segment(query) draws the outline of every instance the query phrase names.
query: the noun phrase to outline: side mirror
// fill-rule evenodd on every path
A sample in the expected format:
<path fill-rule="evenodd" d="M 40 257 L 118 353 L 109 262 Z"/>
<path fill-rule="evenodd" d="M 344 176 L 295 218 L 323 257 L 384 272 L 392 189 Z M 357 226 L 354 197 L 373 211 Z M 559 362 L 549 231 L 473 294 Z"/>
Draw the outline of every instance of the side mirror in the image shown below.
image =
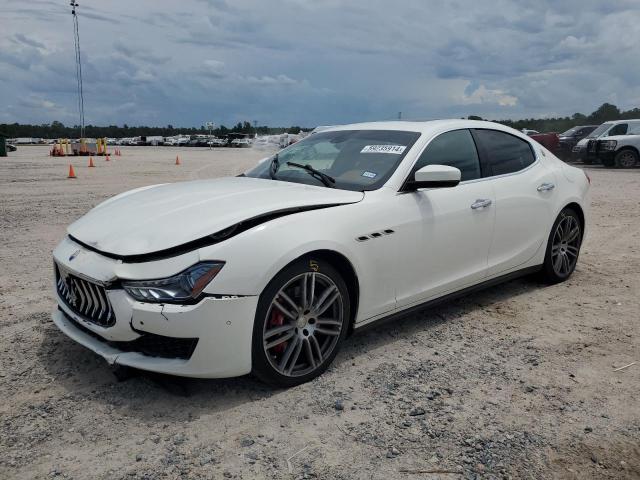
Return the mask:
<path fill-rule="evenodd" d="M 414 179 L 407 182 L 406 186 L 406 190 L 412 191 L 422 188 L 441 188 L 454 187 L 460 183 L 461 177 L 461 171 L 457 168 L 444 165 L 427 165 L 415 172 Z"/>

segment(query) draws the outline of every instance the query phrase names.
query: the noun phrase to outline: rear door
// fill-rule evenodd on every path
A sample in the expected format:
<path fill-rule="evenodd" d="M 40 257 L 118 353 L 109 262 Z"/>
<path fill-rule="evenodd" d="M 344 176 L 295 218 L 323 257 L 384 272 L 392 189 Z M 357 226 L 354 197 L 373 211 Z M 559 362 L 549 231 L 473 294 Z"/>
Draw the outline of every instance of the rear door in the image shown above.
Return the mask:
<path fill-rule="evenodd" d="M 487 274 L 490 277 L 513 270 L 529 261 L 544 245 L 550 231 L 554 200 L 556 193 L 556 180 L 554 172 L 537 159 L 533 145 L 526 140 L 502 131 L 486 129 L 476 129 L 473 133 L 481 153 L 484 176 L 492 186 L 495 197 L 495 229 L 489 253 Z"/>

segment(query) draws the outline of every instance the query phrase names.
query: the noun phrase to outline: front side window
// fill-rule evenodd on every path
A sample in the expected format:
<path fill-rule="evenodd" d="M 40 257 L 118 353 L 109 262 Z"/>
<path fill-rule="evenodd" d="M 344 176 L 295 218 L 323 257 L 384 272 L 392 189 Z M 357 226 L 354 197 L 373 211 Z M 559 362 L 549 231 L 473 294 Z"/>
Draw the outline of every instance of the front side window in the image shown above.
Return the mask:
<path fill-rule="evenodd" d="M 481 174 L 479 160 L 475 144 L 472 136 L 469 130 L 464 129 L 443 133 L 430 142 L 416 163 L 412 172 L 412 176 L 418 170 L 427 165 L 445 165 L 457 168 L 461 171 L 461 181 L 470 180 L 480 178 Z"/>
<path fill-rule="evenodd" d="M 535 157 L 531 145 L 527 142 L 513 135 L 504 132 L 493 130 L 479 130 L 475 130 L 475 135 L 486 156 L 488 165 L 490 172 L 485 172 L 484 176 L 494 176 L 512 173 L 522 170 L 535 162 Z"/>
<path fill-rule="evenodd" d="M 628 130 L 628 124 L 624 123 L 620 124 L 618 124 L 611 128 L 607 134 L 607 136 L 624 135 L 626 135 Z"/>
<path fill-rule="evenodd" d="M 302 168 L 286 164 L 290 162 L 308 166 L 333 178 L 335 182 L 330 185 L 336 188 L 357 191 L 374 190 L 380 188 L 394 172 L 421 134 L 417 132 L 386 130 L 343 130 L 317 133 L 310 136 L 278 153 L 277 158 L 278 167 L 274 175 L 275 180 L 323 186 L 318 175 L 312 175 Z M 270 158 L 244 174 L 249 177 L 264 178 L 272 178 L 270 170 L 272 163 Z"/>

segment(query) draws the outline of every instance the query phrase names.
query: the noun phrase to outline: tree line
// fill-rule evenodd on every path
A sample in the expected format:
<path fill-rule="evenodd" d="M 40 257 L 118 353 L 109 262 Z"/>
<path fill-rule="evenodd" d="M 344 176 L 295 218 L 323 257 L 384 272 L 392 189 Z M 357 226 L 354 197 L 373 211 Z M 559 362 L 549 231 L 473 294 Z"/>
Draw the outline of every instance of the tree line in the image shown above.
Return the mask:
<path fill-rule="evenodd" d="M 570 117 L 566 117 L 535 119 L 531 118 L 514 121 L 512 120 L 498 120 L 497 122 L 519 130 L 526 128 L 536 130 L 540 132 L 556 132 L 561 133 L 575 126 L 582 125 L 599 125 L 604 122 L 613 120 L 640 119 L 640 108 L 635 108 L 625 111 L 621 111 L 617 106 L 607 103 L 605 103 L 589 115 L 585 115 L 581 113 L 575 113 Z M 478 116 L 473 118 L 479 119 Z"/>
<path fill-rule="evenodd" d="M 543 132 L 563 132 L 576 125 L 598 125 L 606 121 L 636 118 L 640 118 L 640 107 L 622 112 L 617 106 L 605 103 L 588 116 L 578 112 L 569 117 L 548 118 L 538 119 L 531 118 L 519 120 L 497 120 L 497 122 L 517 129 L 528 128 Z M 107 126 L 99 126 L 89 125 L 85 127 L 85 137 L 90 138 L 98 138 L 103 137 L 116 138 L 146 136 L 166 136 L 204 134 L 209 132 L 204 125 L 199 127 L 177 128 L 171 125 L 164 127 L 132 126 L 126 124 L 122 126 L 113 125 Z M 35 125 L 12 123 L 14 124 L 0 124 L 0 134 L 10 138 L 24 137 L 41 138 L 77 138 L 79 134 L 79 126 L 66 126 L 57 120 L 49 124 Z M 302 130 L 311 130 L 300 126 L 283 127 L 253 126 L 250 122 L 245 121 L 228 128 L 223 125 L 216 127 L 213 131 L 214 135 L 222 137 L 230 133 L 258 134 L 262 135 L 288 133 L 298 133 Z M 470 115 L 469 119 L 483 120 L 480 116 Z"/>
<path fill-rule="evenodd" d="M 184 128 L 171 125 L 165 127 L 131 126 L 125 124 L 121 126 L 114 125 L 106 126 L 99 126 L 89 125 L 85 126 L 85 137 L 90 138 L 120 138 L 144 136 L 161 136 L 166 137 L 182 135 L 208 134 L 209 130 L 205 126 Z M 80 129 L 78 125 L 66 126 L 61 122 L 55 121 L 50 124 L 35 125 L 14 123 L 10 124 L 0 124 L 0 134 L 10 138 L 28 137 L 35 138 L 78 138 Z M 282 127 L 254 126 L 245 120 L 229 128 L 223 125 L 218 126 L 212 130 L 214 135 L 223 137 L 230 133 L 257 134 L 262 135 L 288 133 L 298 133 L 304 129 L 298 126 Z"/>

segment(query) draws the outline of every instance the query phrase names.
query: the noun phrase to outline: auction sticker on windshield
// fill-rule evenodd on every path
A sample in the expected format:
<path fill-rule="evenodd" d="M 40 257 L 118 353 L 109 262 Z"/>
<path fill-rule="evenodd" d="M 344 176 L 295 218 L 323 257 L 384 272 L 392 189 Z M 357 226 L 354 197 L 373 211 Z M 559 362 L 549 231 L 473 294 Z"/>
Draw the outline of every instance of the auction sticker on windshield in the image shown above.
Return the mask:
<path fill-rule="evenodd" d="M 406 146 L 396 145 L 367 145 L 362 149 L 360 153 L 384 153 L 400 155 L 406 150 Z"/>

